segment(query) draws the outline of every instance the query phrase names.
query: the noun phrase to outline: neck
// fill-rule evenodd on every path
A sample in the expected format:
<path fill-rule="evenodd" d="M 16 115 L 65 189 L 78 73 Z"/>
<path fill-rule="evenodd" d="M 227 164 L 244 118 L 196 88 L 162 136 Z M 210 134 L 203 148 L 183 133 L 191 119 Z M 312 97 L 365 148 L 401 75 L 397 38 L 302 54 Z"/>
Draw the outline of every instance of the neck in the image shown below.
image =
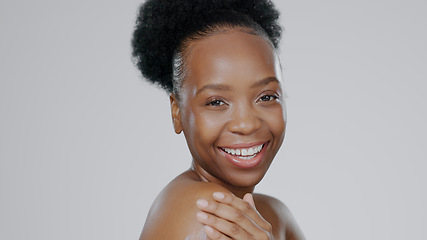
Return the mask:
<path fill-rule="evenodd" d="M 208 173 L 208 172 L 198 165 L 194 163 L 194 161 L 193 160 L 192 165 L 190 170 L 194 172 L 198 177 L 200 181 L 205 182 L 210 182 L 215 183 L 223 187 L 224 187 L 231 192 L 236 196 L 240 198 L 244 198 L 242 197 L 247 193 L 253 193 L 255 186 L 244 187 L 240 187 L 232 185 L 223 181 L 222 180 L 215 177 Z"/>

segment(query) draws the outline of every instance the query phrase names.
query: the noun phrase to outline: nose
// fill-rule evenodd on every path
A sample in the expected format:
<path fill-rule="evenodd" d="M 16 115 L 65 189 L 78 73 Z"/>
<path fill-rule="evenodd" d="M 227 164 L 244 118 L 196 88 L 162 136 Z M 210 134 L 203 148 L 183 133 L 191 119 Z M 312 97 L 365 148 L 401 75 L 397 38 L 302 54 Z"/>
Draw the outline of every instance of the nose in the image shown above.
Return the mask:
<path fill-rule="evenodd" d="M 261 127 L 262 123 L 261 117 L 257 111 L 252 106 L 242 105 L 233 106 L 231 115 L 230 119 L 228 123 L 228 130 L 233 133 L 238 134 L 245 135 L 249 135 L 257 131 Z"/>

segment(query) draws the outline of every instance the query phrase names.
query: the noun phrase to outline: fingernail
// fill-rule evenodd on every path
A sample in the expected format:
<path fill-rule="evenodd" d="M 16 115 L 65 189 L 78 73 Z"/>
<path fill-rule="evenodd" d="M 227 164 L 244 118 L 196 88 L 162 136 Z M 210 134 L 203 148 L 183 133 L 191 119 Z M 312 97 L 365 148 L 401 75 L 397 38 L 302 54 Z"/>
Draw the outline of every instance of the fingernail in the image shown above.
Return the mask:
<path fill-rule="evenodd" d="M 197 215 L 197 217 L 198 219 L 206 221 L 208 219 L 208 215 L 206 213 L 202 212 L 198 212 Z"/>
<path fill-rule="evenodd" d="M 213 197 L 216 199 L 222 200 L 226 197 L 225 196 L 223 193 L 219 192 L 215 192 L 214 194 L 213 192 Z"/>
<path fill-rule="evenodd" d="M 199 207 L 204 208 L 206 208 L 208 206 L 208 202 L 204 199 L 198 199 L 196 203 Z"/>

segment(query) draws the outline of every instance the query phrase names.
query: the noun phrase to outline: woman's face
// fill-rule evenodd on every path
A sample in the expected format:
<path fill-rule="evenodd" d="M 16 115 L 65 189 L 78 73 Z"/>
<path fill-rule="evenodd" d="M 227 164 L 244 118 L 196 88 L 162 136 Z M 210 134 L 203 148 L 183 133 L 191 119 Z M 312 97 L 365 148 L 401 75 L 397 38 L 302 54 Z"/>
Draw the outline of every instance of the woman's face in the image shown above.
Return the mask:
<path fill-rule="evenodd" d="M 273 48 L 264 38 L 239 31 L 231 31 L 224 33 L 219 33 L 194 42 L 190 47 L 186 60 L 186 70 L 185 77 L 180 94 L 181 99 L 179 105 L 172 96 L 172 113 L 176 131 L 182 130 L 185 135 L 189 149 L 192 155 L 195 168 L 201 176 L 211 182 L 238 187 L 253 187 L 262 179 L 283 141 L 286 121 L 285 116 L 285 105 L 280 82 L 281 78 L 279 62 Z"/>

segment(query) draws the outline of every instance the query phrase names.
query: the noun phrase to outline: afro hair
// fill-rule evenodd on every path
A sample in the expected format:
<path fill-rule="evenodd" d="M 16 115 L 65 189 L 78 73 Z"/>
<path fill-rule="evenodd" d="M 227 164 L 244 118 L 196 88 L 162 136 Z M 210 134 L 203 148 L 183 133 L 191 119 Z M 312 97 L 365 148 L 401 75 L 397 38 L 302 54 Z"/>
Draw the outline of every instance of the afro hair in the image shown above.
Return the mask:
<path fill-rule="evenodd" d="M 140 6 L 138 14 L 131 44 L 133 49 L 132 55 L 136 65 L 146 79 L 153 83 L 157 84 L 170 93 L 174 91 L 173 80 L 173 66 L 174 56 L 184 41 L 198 33 L 203 32 L 209 32 L 210 27 L 220 24 L 226 24 L 230 26 L 241 26 L 253 29 L 257 31 L 259 27 L 261 30 L 271 42 L 275 48 L 277 48 L 281 37 L 281 28 L 278 23 L 279 13 L 270 0 L 148 0 Z"/>

